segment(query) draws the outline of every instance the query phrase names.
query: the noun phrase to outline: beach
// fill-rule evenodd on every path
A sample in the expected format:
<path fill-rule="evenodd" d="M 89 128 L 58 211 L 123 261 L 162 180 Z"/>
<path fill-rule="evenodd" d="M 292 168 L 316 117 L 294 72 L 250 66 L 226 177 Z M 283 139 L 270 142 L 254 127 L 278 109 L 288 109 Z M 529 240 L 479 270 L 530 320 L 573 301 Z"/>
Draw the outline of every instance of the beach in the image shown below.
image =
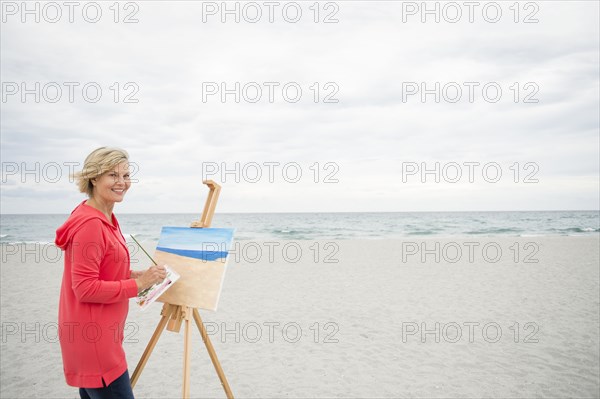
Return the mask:
<path fill-rule="evenodd" d="M 240 398 L 368 397 L 457 398 L 599 397 L 599 377 L 599 236 L 579 237 L 553 236 L 537 237 L 495 236 L 356 240 L 236 241 L 229 260 L 217 312 L 199 310 L 235 397 Z M 65 384 L 57 332 L 57 309 L 63 265 L 59 251 L 50 244 L 3 244 L 0 273 L 2 333 L 1 342 L 1 398 L 78 398 L 77 389 Z M 184 334 L 164 331 L 133 392 L 139 398 L 181 398 Z M 160 318 L 161 302 L 141 313 L 132 298 L 124 344 L 131 375 Z M 192 326 L 191 393 L 192 398 L 226 397 L 196 327 Z M 133 254 L 132 269 L 148 268 L 149 262 L 140 251 Z M 143 242 L 151 251 L 157 243 Z"/>

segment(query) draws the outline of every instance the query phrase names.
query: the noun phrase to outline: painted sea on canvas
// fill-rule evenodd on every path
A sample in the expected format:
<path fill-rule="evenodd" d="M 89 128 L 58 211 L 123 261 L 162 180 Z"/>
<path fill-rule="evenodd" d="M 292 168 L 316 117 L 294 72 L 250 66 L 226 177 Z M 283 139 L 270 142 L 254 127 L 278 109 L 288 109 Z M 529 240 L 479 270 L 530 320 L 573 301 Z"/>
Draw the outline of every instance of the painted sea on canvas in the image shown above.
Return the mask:
<path fill-rule="evenodd" d="M 227 266 L 227 258 L 233 239 L 234 229 L 228 228 L 200 228 L 178 227 L 162 227 L 158 243 L 154 255 L 154 260 L 160 264 L 167 264 L 182 277 L 157 300 L 161 302 L 210 310 L 216 310 L 218 305 Z"/>

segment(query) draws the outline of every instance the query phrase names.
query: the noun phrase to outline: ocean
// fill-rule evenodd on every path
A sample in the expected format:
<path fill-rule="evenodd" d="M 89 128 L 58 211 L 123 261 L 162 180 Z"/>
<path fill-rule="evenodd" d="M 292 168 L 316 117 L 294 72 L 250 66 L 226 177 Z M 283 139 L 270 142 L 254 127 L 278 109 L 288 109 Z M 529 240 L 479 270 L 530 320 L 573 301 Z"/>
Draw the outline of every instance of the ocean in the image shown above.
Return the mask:
<path fill-rule="evenodd" d="M 375 239 L 417 237 L 482 236 L 570 236 L 597 235 L 600 231 L 600 211 L 500 211 L 496 212 L 432 212 L 352 213 L 218 213 L 214 215 L 212 227 L 232 227 L 236 229 L 235 240 L 266 240 Z M 0 217 L 0 243 L 53 243 L 56 230 L 67 218 L 67 214 L 7 214 Z M 139 240 L 158 240 L 162 226 L 187 226 L 201 217 L 197 214 L 117 214 L 117 218 L 126 237 L 132 234 Z"/>

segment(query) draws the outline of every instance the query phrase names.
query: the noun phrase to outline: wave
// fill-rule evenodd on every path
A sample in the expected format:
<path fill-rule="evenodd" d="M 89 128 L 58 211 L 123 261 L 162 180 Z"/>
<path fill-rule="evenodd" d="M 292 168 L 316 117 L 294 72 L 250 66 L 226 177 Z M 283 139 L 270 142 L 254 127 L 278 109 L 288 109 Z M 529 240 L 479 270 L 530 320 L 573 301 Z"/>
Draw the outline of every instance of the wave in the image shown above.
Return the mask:
<path fill-rule="evenodd" d="M 269 233 L 280 234 L 292 235 L 297 234 L 303 234 L 309 232 L 311 232 L 311 230 L 297 230 L 279 229 L 272 229 L 268 231 Z"/>
<path fill-rule="evenodd" d="M 418 235 L 416 236 L 425 235 L 432 235 L 436 234 L 436 230 L 435 229 L 433 230 L 420 230 L 415 231 L 407 232 L 407 235 L 411 236 Z"/>
<path fill-rule="evenodd" d="M 55 242 L 43 241 L 11 241 L 9 242 L 4 242 L 0 243 L 0 245 L 28 245 L 32 244 L 39 245 L 44 245 L 44 246 L 48 245 L 55 246 Z"/>
<path fill-rule="evenodd" d="M 466 234 L 474 235 L 485 234 L 508 234 L 512 233 L 516 234 L 524 232 L 522 231 L 524 230 L 517 228 L 486 228 L 488 229 L 484 229 L 467 231 Z"/>
<path fill-rule="evenodd" d="M 313 230 L 301 229 L 303 230 L 285 229 L 272 229 L 267 231 L 266 230 L 267 236 L 264 238 L 271 237 L 283 238 L 287 240 L 291 240 L 295 239 L 302 240 L 310 239 L 313 236 L 317 236 L 322 235 L 318 229 Z"/>
<path fill-rule="evenodd" d="M 587 233 L 600 232 L 600 228 L 595 228 L 587 227 L 583 228 L 577 227 L 569 227 L 571 228 L 557 229 L 552 229 L 555 231 L 563 233 Z"/>

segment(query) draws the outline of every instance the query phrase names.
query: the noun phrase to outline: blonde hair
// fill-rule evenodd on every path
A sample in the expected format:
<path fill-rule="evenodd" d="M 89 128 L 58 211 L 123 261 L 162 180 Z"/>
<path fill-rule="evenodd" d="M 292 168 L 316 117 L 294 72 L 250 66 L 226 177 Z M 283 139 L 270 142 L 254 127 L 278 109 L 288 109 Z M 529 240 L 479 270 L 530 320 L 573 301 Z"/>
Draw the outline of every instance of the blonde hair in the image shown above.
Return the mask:
<path fill-rule="evenodd" d="M 124 150 L 118 148 L 108 147 L 100 147 L 91 152 L 85 159 L 82 171 L 75 173 L 74 177 L 80 191 L 80 192 L 85 193 L 91 198 L 93 195 L 93 185 L 92 180 L 112 169 L 117 165 L 128 160 L 128 153 Z"/>

